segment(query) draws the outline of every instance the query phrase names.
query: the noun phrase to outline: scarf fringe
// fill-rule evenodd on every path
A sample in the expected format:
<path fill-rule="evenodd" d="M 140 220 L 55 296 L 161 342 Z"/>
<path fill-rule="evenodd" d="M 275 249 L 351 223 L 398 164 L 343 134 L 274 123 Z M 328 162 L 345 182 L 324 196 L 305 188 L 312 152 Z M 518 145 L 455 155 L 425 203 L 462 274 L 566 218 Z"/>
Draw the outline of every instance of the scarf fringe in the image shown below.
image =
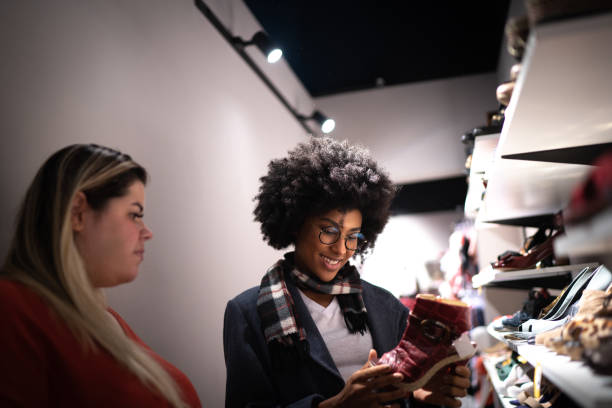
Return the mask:
<path fill-rule="evenodd" d="M 367 317 L 366 313 L 345 313 L 344 318 L 346 325 L 350 333 L 354 334 L 355 333 L 359 333 L 364 336 L 367 331 Z"/>

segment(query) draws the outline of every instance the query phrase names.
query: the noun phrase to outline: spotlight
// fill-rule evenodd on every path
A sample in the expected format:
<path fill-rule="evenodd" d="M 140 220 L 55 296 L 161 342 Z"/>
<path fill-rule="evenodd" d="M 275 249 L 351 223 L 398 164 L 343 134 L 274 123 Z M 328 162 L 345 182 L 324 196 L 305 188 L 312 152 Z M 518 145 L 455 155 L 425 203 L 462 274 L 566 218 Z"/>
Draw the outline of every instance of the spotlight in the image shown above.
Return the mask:
<path fill-rule="evenodd" d="M 335 122 L 333 119 L 329 118 L 324 115 L 319 111 L 315 111 L 312 116 L 312 119 L 319 123 L 322 132 L 327 134 L 333 131 L 335 127 Z"/>
<path fill-rule="evenodd" d="M 333 119 L 329 118 L 322 113 L 316 109 L 311 116 L 307 116 L 297 115 L 298 119 L 302 121 L 313 120 L 319 124 L 320 128 L 323 133 L 327 134 L 333 131 L 335 127 L 335 122 Z"/>
<path fill-rule="evenodd" d="M 280 60 L 282 56 L 282 50 L 262 31 L 257 31 L 249 41 L 246 41 L 239 37 L 233 37 L 233 43 L 242 45 L 244 47 L 251 45 L 256 45 L 260 50 L 266 57 L 269 63 L 274 63 Z"/>

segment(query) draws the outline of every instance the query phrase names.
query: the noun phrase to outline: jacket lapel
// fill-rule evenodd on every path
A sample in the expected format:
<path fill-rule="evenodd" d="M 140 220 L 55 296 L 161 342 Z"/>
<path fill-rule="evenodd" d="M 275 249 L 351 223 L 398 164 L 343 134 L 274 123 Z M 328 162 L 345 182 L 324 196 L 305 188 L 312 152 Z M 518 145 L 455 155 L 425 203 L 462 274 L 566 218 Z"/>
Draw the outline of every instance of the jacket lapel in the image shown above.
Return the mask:
<path fill-rule="evenodd" d="M 381 305 L 369 296 L 370 292 L 367 285 L 363 285 L 363 297 L 367 312 L 368 327 L 369 327 L 371 333 L 373 345 L 378 357 L 382 357 L 382 354 L 392 349 L 396 346 L 397 340 L 395 337 L 396 333 L 388 329 L 396 326 L 396 323 L 387 321 L 395 316 L 389 316 L 389 311 L 381 309 Z M 376 319 L 372 317 L 376 315 Z"/>
<path fill-rule="evenodd" d="M 328 350 L 320 333 L 300 295 L 296 286 L 287 279 L 287 287 L 293 299 L 295 307 L 296 317 L 306 332 L 307 339 L 309 346 L 310 355 L 315 362 L 343 381 Z"/>

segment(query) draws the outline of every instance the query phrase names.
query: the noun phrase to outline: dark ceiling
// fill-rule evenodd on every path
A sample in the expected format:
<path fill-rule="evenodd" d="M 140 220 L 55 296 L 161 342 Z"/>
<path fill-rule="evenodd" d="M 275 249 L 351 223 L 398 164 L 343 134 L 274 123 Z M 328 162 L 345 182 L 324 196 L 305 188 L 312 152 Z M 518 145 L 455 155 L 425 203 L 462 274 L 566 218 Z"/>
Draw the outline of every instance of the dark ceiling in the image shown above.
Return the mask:
<path fill-rule="evenodd" d="M 420 1 L 398 0 L 394 1 L 322 0 L 245 0 L 246 4 L 272 39 L 282 47 L 285 59 L 311 95 L 315 97 L 375 87 L 382 80 L 385 85 L 392 85 L 496 71 L 502 37 L 510 0 L 446 1 Z"/>

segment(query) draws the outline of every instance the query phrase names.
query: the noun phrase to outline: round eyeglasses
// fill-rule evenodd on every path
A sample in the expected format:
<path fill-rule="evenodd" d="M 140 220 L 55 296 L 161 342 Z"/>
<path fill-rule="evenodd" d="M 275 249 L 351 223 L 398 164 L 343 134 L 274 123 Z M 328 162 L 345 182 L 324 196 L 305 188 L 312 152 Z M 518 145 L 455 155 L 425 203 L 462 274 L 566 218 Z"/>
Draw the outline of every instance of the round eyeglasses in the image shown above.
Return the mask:
<path fill-rule="evenodd" d="M 339 240 L 342 235 L 338 228 L 332 227 L 322 228 L 319 234 L 319 238 L 320 242 L 326 245 L 333 245 Z M 346 249 L 353 251 L 357 250 L 363 247 L 367 242 L 364 235 L 360 232 L 356 232 L 345 236 L 344 238 L 345 244 Z"/>

